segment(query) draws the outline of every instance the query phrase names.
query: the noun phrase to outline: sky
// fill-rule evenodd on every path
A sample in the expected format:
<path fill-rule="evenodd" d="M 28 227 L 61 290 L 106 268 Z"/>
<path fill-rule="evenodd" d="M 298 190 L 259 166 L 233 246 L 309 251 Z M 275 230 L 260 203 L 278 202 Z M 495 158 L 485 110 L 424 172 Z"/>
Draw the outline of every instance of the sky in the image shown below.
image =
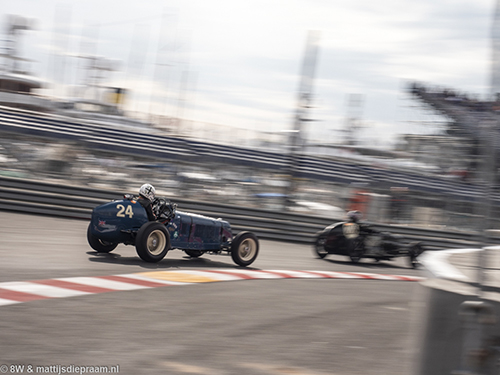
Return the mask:
<path fill-rule="evenodd" d="M 4 26 L 8 13 L 33 19 L 34 30 L 22 32 L 19 49 L 21 56 L 35 60 L 30 67 L 32 72 L 47 82 L 47 95 L 75 96 L 77 86 L 82 84 L 89 60 L 78 56 L 99 56 L 108 60 L 113 69 L 102 83 L 128 89 L 125 105 L 126 111 L 183 117 L 195 121 L 255 131 L 286 132 L 292 130 L 307 38 L 311 31 L 319 35 L 311 104 L 304 130 L 307 139 L 328 143 L 342 143 L 347 117 L 357 117 L 361 126 L 355 137 L 362 143 L 389 147 L 401 134 L 434 133 L 440 128 L 428 123 L 437 118 L 417 109 L 418 103 L 406 94 L 405 89 L 410 82 L 419 81 L 434 86 L 447 87 L 485 99 L 490 93 L 491 30 L 496 2 L 492 0 L 355 0 L 176 0 L 168 1 L 146 0 L 139 1 L 91 0 L 0 0 Z M 352 97 L 360 98 L 358 106 L 348 105 Z"/>

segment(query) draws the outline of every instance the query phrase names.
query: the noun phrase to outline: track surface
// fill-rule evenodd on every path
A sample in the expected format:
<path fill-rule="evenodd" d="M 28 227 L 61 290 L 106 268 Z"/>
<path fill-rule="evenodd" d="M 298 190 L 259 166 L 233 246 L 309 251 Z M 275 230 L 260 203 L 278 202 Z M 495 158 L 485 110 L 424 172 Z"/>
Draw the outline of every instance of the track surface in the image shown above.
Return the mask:
<path fill-rule="evenodd" d="M 276 278 L 269 280 L 248 280 L 202 283 L 45 299 L 0 306 L 0 365 L 25 365 L 25 369 L 13 372 L 9 366 L 6 373 L 28 373 L 28 366 L 53 366 L 48 373 L 57 373 L 58 366 L 118 366 L 121 374 L 380 374 L 387 375 L 409 373 L 413 363 L 420 310 L 420 288 L 416 282 L 356 278 L 340 279 L 290 279 Z M 159 264 L 146 264 L 138 258 L 133 247 L 119 246 L 112 254 L 98 255 L 86 243 L 86 222 L 25 215 L 1 213 L 0 283 L 6 283 L 65 278 L 145 274 L 222 270 L 228 273 L 240 272 L 228 256 L 204 256 L 198 259 L 187 258 L 181 251 L 173 251 Z M 309 246 L 262 241 L 259 256 L 251 270 L 301 270 L 382 275 L 425 276 L 422 271 L 409 269 L 404 260 L 389 262 L 352 264 L 342 257 L 329 256 L 325 260 L 315 259 Z"/>

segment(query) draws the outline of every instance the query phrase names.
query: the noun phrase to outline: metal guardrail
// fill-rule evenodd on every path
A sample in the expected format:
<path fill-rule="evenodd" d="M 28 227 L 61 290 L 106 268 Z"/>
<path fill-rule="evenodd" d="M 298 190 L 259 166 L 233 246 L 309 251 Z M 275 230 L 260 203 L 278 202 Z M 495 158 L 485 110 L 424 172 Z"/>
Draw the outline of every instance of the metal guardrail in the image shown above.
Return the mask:
<path fill-rule="evenodd" d="M 226 145 L 220 145 L 160 135 L 155 135 L 128 130 L 104 127 L 91 123 L 69 118 L 14 109 L 0 106 L 0 132 L 10 134 L 20 134 L 82 144 L 90 150 L 104 151 L 121 155 L 146 157 L 161 161 L 179 160 L 196 163 L 200 160 L 236 166 L 247 166 L 282 173 L 288 173 L 289 161 L 287 156 L 277 152 L 265 151 Z M 299 155 L 295 176 L 301 178 L 345 184 L 356 183 L 370 183 L 384 189 L 391 187 L 406 187 L 416 192 L 423 192 L 427 194 L 444 194 L 449 198 L 468 201 L 477 199 L 481 194 L 480 186 L 447 179 L 435 175 L 430 176 L 396 168 L 381 168 L 366 162 L 343 159 L 336 159 Z M 500 202 L 500 197 L 494 199 Z"/>
<path fill-rule="evenodd" d="M 0 210 L 23 213 L 85 220 L 89 220 L 92 209 L 96 206 L 114 199 L 120 199 L 124 192 L 75 186 L 62 185 L 54 183 L 7 177 L 0 177 L 0 193 L 3 198 L 0 202 Z M 230 222 L 234 231 L 250 230 L 263 239 L 309 244 L 313 243 L 315 233 L 336 221 L 329 218 L 271 211 L 259 209 L 214 203 L 174 199 L 181 210 L 216 217 L 220 217 Z M 376 229 L 402 235 L 410 241 L 423 241 L 428 249 L 443 249 L 461 247 L 477 246 L 479 236 L 474 233 L 425 229 L 398 225 L 389 225 L 373 224 Z M 500 244 L 500 238 L 488 237 L 489 244 Z"/>

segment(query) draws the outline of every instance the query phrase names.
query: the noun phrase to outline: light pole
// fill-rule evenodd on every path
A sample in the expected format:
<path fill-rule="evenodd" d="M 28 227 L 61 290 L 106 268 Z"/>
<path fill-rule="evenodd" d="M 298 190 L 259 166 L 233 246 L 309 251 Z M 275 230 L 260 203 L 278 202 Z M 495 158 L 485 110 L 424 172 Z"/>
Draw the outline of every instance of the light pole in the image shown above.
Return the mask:
<path fill-rule="evenodd" d="M 288 171 L 289 181 L 284 199 L 284 205 L 287 209 L 290 203 L 289 198 L 294 192 L 296 187 L 295 184 L 296 173 L 299 160 L 299 155 L 303 152 L 304 140 L 302 135 L 303 129 L 303 123 L 308 120 L 306 117 L 308 110 L 311 106 L 313 83 L 316 67 L 319 39 L 320 35 L 319 31 L 309 31 L 307 39 L 301 74 L 301 79 L 298 94 L 296 112 L 294 118 L 293 127 L 289 137 L 289 160 Z"/>

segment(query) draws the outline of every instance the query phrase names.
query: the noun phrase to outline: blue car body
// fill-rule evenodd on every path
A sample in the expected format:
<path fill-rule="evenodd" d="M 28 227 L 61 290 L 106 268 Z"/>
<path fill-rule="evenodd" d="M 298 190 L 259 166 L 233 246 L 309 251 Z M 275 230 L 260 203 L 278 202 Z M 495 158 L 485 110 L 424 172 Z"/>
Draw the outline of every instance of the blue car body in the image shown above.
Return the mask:
<path fill-rule="evenodd" d="M 175 216 L 165 223 L 170 237 L 170 245 L 172 249 L 209 251 L 216 251 L 229 246 L 233 237 L 230 224 L 226 221 L 196 214 L 176 211 Z M 110 202 L 94 208 L 91 219 L 90 230 L 91 234 L 103 241 L 109 243 L 122 243 L 128 245 L 135 245 L 136 234 L 143 225 L 149 221 L 144 207 L 135 200 L 124 199 Z"/>
<path fill-rule="evenodd" d="M 94 208 L 92 212 L 91 220 L 87 229 L 87 238 L 90 246 L 99 253 L 108 253 L 114 250 L 118 244 L 134 245 L 140 258 L 147 262 L 159 262 L 164 258 L 168 251 L 175 249 L 183 250 L 190 258 L 197 258 L 208 252 L 212 254 L 229 253 L 236 264 L 245 267 L 254 262 L 259 252 L 259 241 L 255 234 L 246 231 L 238 233 L 234 238 L 229 222 L 223 220 L 197 214 L 176 211 L 177 206 L 162 198 L 156 199 L 153 203 L 153 209 L 158 219 L 153 221 L 148 220 L 146 209 L 138 202 L 137 197 L 125 195 L 125 199 L 112 201 Z"/>

